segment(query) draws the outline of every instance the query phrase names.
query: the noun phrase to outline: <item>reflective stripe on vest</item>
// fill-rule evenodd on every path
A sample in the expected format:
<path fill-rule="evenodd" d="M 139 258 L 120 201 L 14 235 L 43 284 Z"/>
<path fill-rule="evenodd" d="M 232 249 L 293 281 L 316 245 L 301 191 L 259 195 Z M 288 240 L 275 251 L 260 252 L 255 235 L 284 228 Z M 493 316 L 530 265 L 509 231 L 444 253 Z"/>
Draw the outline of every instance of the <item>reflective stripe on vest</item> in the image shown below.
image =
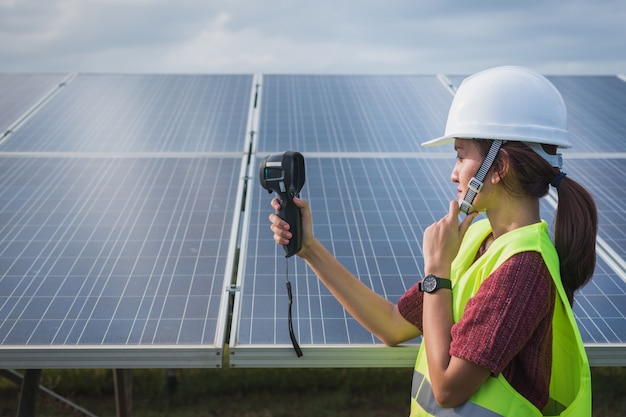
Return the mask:
<path fill-rule="evenodd" d="M 506 417 L 471 402 L 467 402 L 460 406 L 455 408 L 443 408 L 438 405 L 435 399 L 430 382 L 426 379 L 424 375 L 414 370 L 412 389 L 412 396 L 422 408 L 432 416 L 441 417 Z"/>

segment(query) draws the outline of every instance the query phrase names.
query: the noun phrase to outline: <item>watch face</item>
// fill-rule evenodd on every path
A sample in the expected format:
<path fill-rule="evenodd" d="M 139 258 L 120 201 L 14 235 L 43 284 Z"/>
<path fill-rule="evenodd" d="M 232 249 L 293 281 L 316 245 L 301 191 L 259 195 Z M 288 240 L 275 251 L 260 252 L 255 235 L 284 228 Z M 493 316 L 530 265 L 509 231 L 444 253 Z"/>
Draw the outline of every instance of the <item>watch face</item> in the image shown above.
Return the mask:
<path fill-rule="evenodd" d="M 429 292 L 429 293 L 435 290 L 437 285 L 437 282 L 435 277 L 431 276 L 427 276 L 423 281 L 422 286 L 424 292 Z"/>

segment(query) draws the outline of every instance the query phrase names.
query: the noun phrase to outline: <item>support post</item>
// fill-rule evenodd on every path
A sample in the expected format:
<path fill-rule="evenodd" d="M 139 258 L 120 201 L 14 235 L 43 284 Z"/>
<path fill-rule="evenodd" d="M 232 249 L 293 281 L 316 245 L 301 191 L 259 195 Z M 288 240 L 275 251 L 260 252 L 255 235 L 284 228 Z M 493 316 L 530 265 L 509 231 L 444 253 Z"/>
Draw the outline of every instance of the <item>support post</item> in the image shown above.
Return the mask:
<path fill-rule="evenodd" d="M 116 407 L 117 417 L 132 417 L 132 369 L 114 369 L 114 384 Z"/>
<path fill-rule="evenodd" d="M 35 417 L 36 405 L 42 370 L 40 369 L 27 369 L 25 371 L 22 383 L 20 398 L 18 406 L 17 417 Z"/>

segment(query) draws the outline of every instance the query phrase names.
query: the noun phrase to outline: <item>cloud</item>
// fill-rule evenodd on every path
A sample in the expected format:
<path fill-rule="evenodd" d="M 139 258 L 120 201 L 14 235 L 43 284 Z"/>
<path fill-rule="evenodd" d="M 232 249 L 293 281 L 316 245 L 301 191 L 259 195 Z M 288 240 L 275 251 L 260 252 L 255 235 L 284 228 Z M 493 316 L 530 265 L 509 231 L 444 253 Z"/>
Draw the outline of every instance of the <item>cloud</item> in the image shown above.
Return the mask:
<path fill-rule="evenodd" d="M 470 2 L 458 0 L 447 2 L 392 0 L 381 2 L 357 0 L 302 2 L 283 0 L 263 1 L 239 0 L 0 0 L 0 71 L 160 72 L 287 73 L 468 73 L 498 64 L 519 64 L 554 73 L 624 73 L 626 44 L 626 5 L 621 1 L 580 0 L 567 2 L 530 0 L 525 2 L 480 1 Z"/>

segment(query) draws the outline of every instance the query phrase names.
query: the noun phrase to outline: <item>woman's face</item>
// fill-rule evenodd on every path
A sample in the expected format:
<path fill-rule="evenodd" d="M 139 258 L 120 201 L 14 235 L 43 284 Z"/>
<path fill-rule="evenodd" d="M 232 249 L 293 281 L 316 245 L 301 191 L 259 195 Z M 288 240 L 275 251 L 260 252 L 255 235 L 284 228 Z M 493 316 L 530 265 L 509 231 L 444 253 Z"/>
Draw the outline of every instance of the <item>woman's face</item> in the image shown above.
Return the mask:
<path fill-rule="evenodd" d="M 458 184 L 457 191 L 457 199 L 460 200 L 464 198 L 468 190 L 468 185 L 471 178 L 475 176 L 483 160 L 483 158 L 475 141 L 468 139 L 455 139 L 454 144 L 457 155 L 457 160 L 451 174 L 451 181 Z M 475 210 L 479 212 L 485 211 L 487 207 L 488 196 L 491 186 L 488 175 L 483 184 L 483 188 L 476 196 L 472 204 Z"/>

